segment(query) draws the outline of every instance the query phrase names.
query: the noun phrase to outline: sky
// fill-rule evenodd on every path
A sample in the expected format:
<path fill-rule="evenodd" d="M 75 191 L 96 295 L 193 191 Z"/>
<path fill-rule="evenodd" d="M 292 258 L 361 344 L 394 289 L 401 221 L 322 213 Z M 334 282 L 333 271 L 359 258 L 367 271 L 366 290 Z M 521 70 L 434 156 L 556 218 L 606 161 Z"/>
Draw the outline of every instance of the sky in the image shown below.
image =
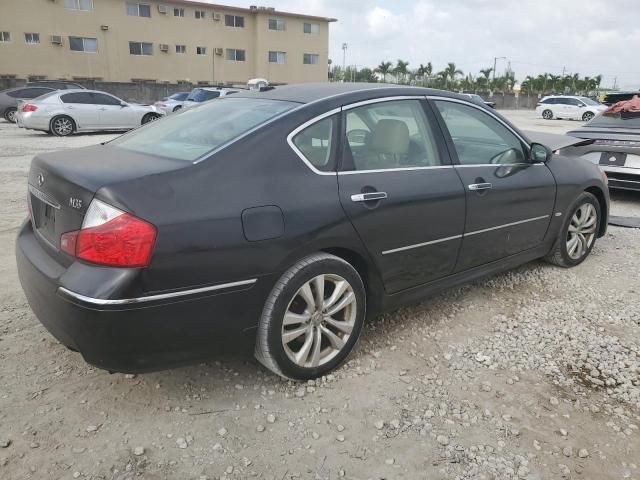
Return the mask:
<path fill-rule="evenodd" d="M 617 86 L 624 89 L 640 90 L 640 0 L 270 0 L 266 3 L 255 1 L 218 0 L 210 2 L 246 7 L 252 4 L 274 7 L 279 10 L 337 18 L 330 26 L 329 43 L 329 58 L 339 65 L 343 63 L 342 43 L 347 43 L 346 64 L 373 68 L 382 61 L 407 60 L 412 70 L 431 61 L 435 72 L 442 70 L 449 61 L 466 73 L 477 75 L 480 69 L 493 67 L 494 57 L 508 57 L 497 61 L 497 73 L 503 73 L 509 62 L 519 82 L 527 76 L 547 72 L 558 75 L 562 72 L 584 76 L 603 75 L 602 87 Z"/>

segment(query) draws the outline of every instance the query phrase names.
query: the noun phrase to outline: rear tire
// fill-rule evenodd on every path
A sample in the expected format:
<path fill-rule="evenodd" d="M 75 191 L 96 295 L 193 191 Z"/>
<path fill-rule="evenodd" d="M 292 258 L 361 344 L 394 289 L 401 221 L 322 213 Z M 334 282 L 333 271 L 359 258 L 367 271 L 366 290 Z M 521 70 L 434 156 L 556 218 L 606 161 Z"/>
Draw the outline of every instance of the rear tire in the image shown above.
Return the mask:
<path fill-rule="evenodd" d="M 161 117 L 159 115 L 155 113 L 147 113 L 142 119 L 142 123 L 143 125 L 152 121 L 154 121 Z"/>
<path fill-rule="evenodd" d="M 175 107 L 174 107 L 173 111 L 174 113 L 177 112 L 183 108 L 181 107 L 183 106 L 179 105 Z"/>
<path fill-rule="evenodd" d="M 552 110 L 548 109 L 545 109 L 542 113 L 542 118 L 546 120 L 550 120 L 554 118 L 554 116 Z"/>
<path fill-rule="evenodd" d="M 72 135 L 76 130 L 76 125 L 72 118 L 63 115 L 61 116 L 57 116 L 52 119 L 50 123 L 50 130 L 54 135 L 62 137 Z"/>
<path fill-rule="evenodd" d="M 592 112 L 585 112 L 582 117 L 583 122 L 587 122 L 594 118 L 595 114 Z"/>
<path fill-rule="evenodd" d="M 5 120 L 11 123 L 16 123 L 16 115 L 17 109 L 11 107 L 6 109 L 3 116 L 4 116 Z"/>
<path fill-rule="evenodd" d="M 594 246 L 599 232 L 601 219 L 601 207 L 596 197 L 591 193 L 583 192 L 570 207 L 553 249 L 544 259 L 550 263 L 565 268 L 577 266 L 587 258 Z"/>
<path fill-rule="evenodd" d="M 338 257 L 323 253 L 317 253 L 302 259 L 285 272 L 276 283 L 266 301 L 258 328 L 255 351 L 256 359 L 270 370 L 284 378 L 300 380 L 314 379 L 331 371 L 345 360 L 355 345 L 361 332 L 366 312 L 366 297 L 364 285 L 358 273 L 349 263 Z"/>

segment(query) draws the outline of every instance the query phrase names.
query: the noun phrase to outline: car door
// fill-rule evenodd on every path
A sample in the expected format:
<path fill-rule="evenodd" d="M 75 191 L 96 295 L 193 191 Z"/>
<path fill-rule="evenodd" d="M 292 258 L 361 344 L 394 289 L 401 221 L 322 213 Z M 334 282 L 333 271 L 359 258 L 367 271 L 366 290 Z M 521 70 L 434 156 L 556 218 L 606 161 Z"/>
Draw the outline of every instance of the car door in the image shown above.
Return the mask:
<path fill-rule="evenodd" d="M 556 183 L 546 164 L 529 162 L 529 147 L 517 133 L 497 116 L 476 105 L 454 99 L 434 98 L 433 102 L 443 128 L 448 137 L 449 147 L 454 158 L 455 168 L 466 190 L 467 207 L 463 241 L 455 271 L 462 271 L 524 251 L 539 245 L 545 237 L 555 203 Z"/>
<path fill-rule="evenodd" d="M 132 117 L 132 108 L 128 106 L 122 106 L 123 102 L 119 99 L 108 94 L 93 92 L 92 94 L 93 100 L 97 107 L 99 112 L 99 122 L 102 128 L 109 129 L 131 128 L 135 126 Z"/>
<path fill-rule="evenodd" d="M 566 118 L 571 119 L 581 119 L 583 111 L 584 104 L 577 99 L 573 98 L 565 98 Z"/>
<path fill-rule="evenodd" d="M 93 99 L 90 92 L 71 92 L 60 96 L 63 105 L 63 109 L 74 121 L 78 129 L 94 129 L 99 127 L 99 112 L 97 106 L 93 103 Z"/>
<path fill-rule="evenodd" d="M 432 281 L 452 273 L 460 247 L 465 215 L 464 189 L 452 166 L 433 114 L 424 99 L 396 97 L 343 107 L 343 139 L 340 170 L 338 174 L 339 193 L 342 206 L 363 242 L 381 274 L 386 291 L 392 293 Z"/>

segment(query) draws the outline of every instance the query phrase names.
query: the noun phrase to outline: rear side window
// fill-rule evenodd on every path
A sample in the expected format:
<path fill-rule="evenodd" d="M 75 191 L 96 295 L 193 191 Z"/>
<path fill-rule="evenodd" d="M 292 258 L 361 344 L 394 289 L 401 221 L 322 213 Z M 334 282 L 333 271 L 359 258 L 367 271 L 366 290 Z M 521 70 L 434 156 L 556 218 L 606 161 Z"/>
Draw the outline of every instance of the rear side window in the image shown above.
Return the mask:
<path fill-rule="evenodd" d="M 92 95 L 93 99 L 93 103 L 101 105 L 106 105 L 119 106 L 121 103 L 121 101 L 112 96 L 99 93 L 93 93 Z"/>
<path fill-rule="evenodd" d="M 88 104 L 94 104 L 92 97 L 90 93 L 85 93 L 79 92 L 77 93 L 72 93 L 61 95 L 61 99 L 63 103 Z"/>
<path fill-rule="evenodd" d="M 115 139 L 109 144 L 124 149 L 179 160 L 194 161 L 215 149 L 235 139 L 248 131 L 289 110 L 299 104 L 291 102 L 252 98 L 225 97 L 215 102 L 211 102 L 198 108 L 187 110 L 179 115 L 172 115 L 147 125 Z"/>
<path fill-rule="evenodd" d="M 301 131 L 293 137 L 293 142 L 299 152 L 312 166 L 321 171 L 330 171 L 334 170 L 335 164 L 333 152 L 333 143 L 335 136 L 337 116 L 336 115 L 323 119 L 309 126 Z"/>

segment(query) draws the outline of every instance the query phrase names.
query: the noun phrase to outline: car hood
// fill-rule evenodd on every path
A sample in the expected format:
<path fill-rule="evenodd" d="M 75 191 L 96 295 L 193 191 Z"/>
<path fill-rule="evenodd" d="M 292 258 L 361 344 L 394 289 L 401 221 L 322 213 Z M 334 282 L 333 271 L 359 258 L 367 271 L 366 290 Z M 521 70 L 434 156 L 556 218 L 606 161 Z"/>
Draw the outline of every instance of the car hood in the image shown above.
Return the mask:
<path fill-rule="evenodd" d="M 583 138 L 579 138 L 575 136 L 564 135 L 535 131 L 525 131 L 524 132 L 529 139 L 533 142 L 542 144 L 548 147 L 552 150 L 558 150 L 570 146 L 578 145 L 582 143 L 590 143 L 590 140 L 586 140 Z"/>

